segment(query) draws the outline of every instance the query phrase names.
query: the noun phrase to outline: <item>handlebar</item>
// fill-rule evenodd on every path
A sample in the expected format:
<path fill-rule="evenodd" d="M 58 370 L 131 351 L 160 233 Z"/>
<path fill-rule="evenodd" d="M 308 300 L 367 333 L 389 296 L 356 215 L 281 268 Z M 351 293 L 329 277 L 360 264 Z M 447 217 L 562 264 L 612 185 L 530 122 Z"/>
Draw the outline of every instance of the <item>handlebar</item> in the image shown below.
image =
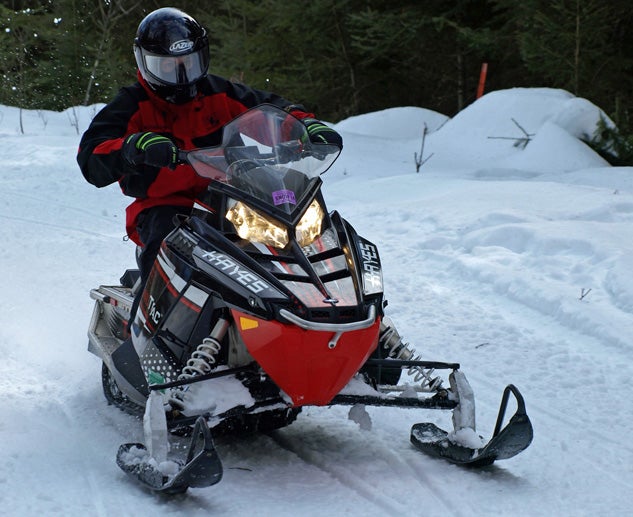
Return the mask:
<path fill-rule="evenodd" d="M 270 152 L 260 152 L 257 146 L 241 145 L 243 146 L 230 146 L 224 147 L 224 156 L 230 164 L 237 159 L 258 160 L 273 161 L 279 164 L 283 164 L 296 161 L 302 158 L 312 156 L 318 159 L 323 159 L 325 155 L 321 155 L 316 149 L 308 150 L 299 139 L 290 141 L 282 142 L 275 145 Z M 179 149 L 177 152 L 177 164 L 183 164 L 190 163 L 189 154 L 198 150 L 197 149 L 187 150 Z"/>
<path fill-rule="evenodd" d="M 186 151 L 181 149 L 178 149 L 177 154 L 177 164 L 184 164 L 188 163 L 188 161 L 187 157 L 190 151 Z"/>

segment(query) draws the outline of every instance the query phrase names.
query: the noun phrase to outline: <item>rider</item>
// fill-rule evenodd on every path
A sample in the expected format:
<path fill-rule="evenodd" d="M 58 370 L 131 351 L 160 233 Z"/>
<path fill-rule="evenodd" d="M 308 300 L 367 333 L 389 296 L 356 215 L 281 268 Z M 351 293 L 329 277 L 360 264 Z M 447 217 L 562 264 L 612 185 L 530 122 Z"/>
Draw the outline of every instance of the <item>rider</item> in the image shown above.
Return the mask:
<path fill-rule="evenodd" d="M 313 114 L 273 93 L 259 90 L 207 73 L 209 62 L 209 46 L 207 32 L 194 18 L 176 8 L 162 8 L 152 12 L 141 21 L 134 42 L 134 53 L 138 67 L 136 84 L 121 89 L 116 97 L 97 114 L 81 139 L 77 160 L 86 180 L 100 188 L 118 181 L 124 194 L 136 198 L 126 211 L 126 228 L 128 237 L 142 248 L 139 261 L 142 282 L 132 310 L 133 317 L 144 286 L 163 238 L 174 228 L 174 215 L 190 213 L 195 198 L 206 190 L 209 180 L 198 177 L 190 166 L 177 162 L 177 151 L 221 144 L 222 126 L 240 114 L 262 103 L 269 103 L 277 106 L 303 121 L 313 142 L 342 145 L 342 139 L 337 132 L 315 119 Z"/>

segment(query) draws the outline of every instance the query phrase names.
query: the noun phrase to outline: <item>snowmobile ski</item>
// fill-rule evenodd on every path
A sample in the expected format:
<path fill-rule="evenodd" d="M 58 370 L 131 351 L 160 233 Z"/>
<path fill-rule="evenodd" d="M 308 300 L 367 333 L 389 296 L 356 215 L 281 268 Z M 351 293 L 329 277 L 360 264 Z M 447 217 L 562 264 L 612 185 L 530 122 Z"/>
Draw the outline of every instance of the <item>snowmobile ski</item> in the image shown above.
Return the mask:
<path fill-rule="evenodd" d="M 167 494 L 183 493 L 190 487 L 208 487 L 217 483 L 222 479 L 223 470 L 221 462 L 214 446 L 210 431 L 204 418 L 200 416 L 195 424 L 187 458 L 184 466 L 172 461 L 159 464 L 153 459 L 144 445 L 139 443 L 127 443 L 120 446 L 117 455 L 117 463 L 120 468 L 143 485 L 151 490 Z"/>
<path fill-rule="evenodd" d="M 532 425 L 526 412 L 524 400 L 518 389 L 513 385 L 508 385 L 504 391 L 497 421 L 492 439 L 482 448 L 473 448 L 451 441 L 448 433 L 431 423 L 418 423 L 413 426 L 411 432 L 411 442 L 419 449 L 429 455 L 447 460 L 456 464 L 473 467 L 484 467 L 492 464 L 497 460 L 511 458 L 526 449 L 530 444 L 533 438 L 533 430 Z M 517 410 L 505 427 L 501 430 L 510 392 L 515 396 L 517 403 Z"/>

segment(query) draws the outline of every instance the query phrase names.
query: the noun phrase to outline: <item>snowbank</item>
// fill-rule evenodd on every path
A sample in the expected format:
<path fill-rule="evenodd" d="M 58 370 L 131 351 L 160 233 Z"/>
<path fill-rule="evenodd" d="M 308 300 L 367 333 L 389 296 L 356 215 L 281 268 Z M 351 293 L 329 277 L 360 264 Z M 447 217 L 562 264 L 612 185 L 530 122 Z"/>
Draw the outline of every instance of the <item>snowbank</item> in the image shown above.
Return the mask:
<path fill-rule="evenodd" d="M 421 138 L 425 124 L 429 133 L 435 131 L 448 120 L 446 116 L 431 110 L 414 107 L 398 107 L 347 118 L 336 125 L 337 130 L 358 135 L 378 137 L 391 140 Z"/>
<path fill-rule="evenodd" d="M 27 136 L 47 135 L 64 136 L 75 136 L 83 133 L 96 113 L 102 108 L 104 104 L 96 104 L 89 106 L 72 107 L 60 112 L 45 110 L 21 110 L 15 107 L 5 106 L 0 106 L 0 136 L 5 136 L 23 134 Z"/>
<path fill-rule="evenodd" d="M 439 131 L 429 136 L 428 153 L 434 153 L 432 166 L 449 168 L 462 167 L 478 167 L 492 162 L 496 166 L 524 168 L 528 170 L 544 171 L 556 169 L 575 170 L 583 164 L 587 167 L 598 167 L 607 164 L 604 160 L 579 139 L 592 135 L 601 116 L 607 118 L 601 110 L 585 99 L 576 98 L 566 91 L 540 88 L 532 89 L 517 88 L 513 89 L 491 92 L 469 106 L 450 120 Z M 548 166 L 552 159 L 556 160 Z"/>

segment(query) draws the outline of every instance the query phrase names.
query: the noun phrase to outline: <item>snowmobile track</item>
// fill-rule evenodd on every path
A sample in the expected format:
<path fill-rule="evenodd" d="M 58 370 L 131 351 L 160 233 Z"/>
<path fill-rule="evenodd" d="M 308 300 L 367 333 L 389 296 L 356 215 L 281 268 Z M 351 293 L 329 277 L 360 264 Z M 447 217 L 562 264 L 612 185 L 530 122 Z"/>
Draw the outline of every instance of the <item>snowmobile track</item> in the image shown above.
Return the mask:
<path fill-rule="evenodd" d="M 98 477 L 95 464 L 88 461 L 84 455 L 79 455 L 79 460 L 83 466 L 84 478 L 85 482 L 88 487 L 91 494 L 90 499 L 96 515 L 105 515 L 106 506 L 103 497 L 103 492 L 98 485 Z M 71 411 L 68 404 L 60 399 L 60 397 L 53 395 L 49 400 L 59 407 L 59 413 L 66 424 L 67 433 L 74 433 L 78 428 L 81 429 L 83 424 L 77 414 L 81 414 L 80 412 L 76 414 Z M 72 434 L 66 437 L 71 438 Z"/>
<path fill-rule="evenodd" d="M 299 447 L 290 439 L 283 435 L 283 431 L 276 431 L 268 434 L 276 444 L 283 449 L 293 454 L 304 462 L 317 468 L 330 476 L 342 485 L 353 491 L 361 497 L 373 504 L 389 515 L 399 515 L 406 514 L 409 509 L 406 505 L 377 491 L 377 486 L 373 485 L 354 474 L 352 471 L 343 467 L 338 468 L 328 462 L 327 458 L 325 458 L 316 451 Z"/>
<path fill-rule="evenodd" d="M 463 511 L 451 502 L 451 498 L 450 491 L 443 489 L 444 485 L 429 475 L 425 465 L 427 461 L 433 461 L 433 458 L 428 457 L 413 447 L 405 452 L 411 455 L 404 457 L 393 450 L 385 447 L 383 458 L 393 469 L 395 473 L 401 473 L 404 475 L 406 470 L 409 474 L 408 479 L 413 479 L 421 488 L 425 492 L 429 493 L 432 498 L 437 502 L 439 507 L 443 509 L 441 513 L 454 516 L 467 515 L 473 515 L 472 511 Z M 449 464 L 445 465 L 450 468 Z"/>

